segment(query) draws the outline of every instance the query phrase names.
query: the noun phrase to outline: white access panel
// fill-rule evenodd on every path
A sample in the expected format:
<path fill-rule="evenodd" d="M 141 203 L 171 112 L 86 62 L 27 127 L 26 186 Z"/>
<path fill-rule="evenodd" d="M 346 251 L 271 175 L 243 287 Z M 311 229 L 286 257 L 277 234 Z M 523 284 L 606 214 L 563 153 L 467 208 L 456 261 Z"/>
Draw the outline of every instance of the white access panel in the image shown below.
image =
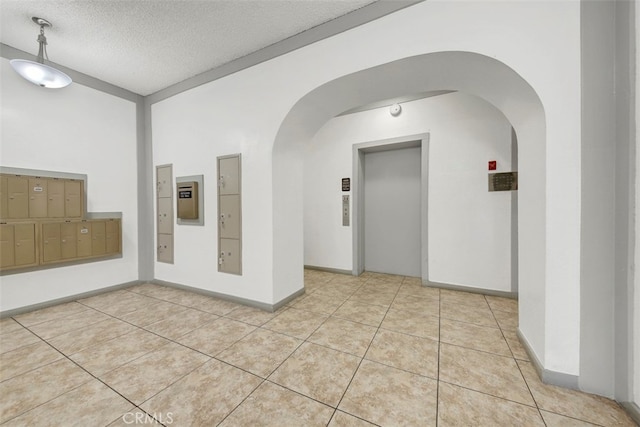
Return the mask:
<path fill-rule="evenodd" d="M 220 239 L 220 245 L 219 264 L 221 271 L 234 274 L 241 274 L 241 262 L 240 241 L 236 239 Z"/>
<path fill-rule="evenodd" d="M 159 262 L 173 263 L 173 235 L 167 234 L 157 234 L 157 258 Z"/>
<path fill-rule="evenodd" d="M 158 219 L 158 233 L 165 234 L 173 234 L 173 207 L 172 198 L 159 198 L 157 203 L 158 207 Z"/>
<path fill-rule="evenodd" d="M 172 197 L 172 168 L 169 164 L 168 166 L 161 166 L 157 167 L 157 198 L 163 198 Z"/>

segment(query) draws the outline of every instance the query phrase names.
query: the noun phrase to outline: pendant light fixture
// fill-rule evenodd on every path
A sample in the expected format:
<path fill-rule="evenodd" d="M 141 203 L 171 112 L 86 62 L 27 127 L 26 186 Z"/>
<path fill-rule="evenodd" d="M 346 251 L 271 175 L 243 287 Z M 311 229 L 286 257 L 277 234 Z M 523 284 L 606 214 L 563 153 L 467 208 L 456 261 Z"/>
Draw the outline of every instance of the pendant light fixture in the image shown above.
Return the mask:
<path fill-rule="evenodd" d="M 36 24 L 40 26 L 40 33 L 37 39 L 39 46 L 39 50 L 35 61 L 16 59 L 11 60 L 10 63 L 14 70 L 24 78 L 32 83 L 42 87 L 51 88 L 62 88 L 68 86 L 72 81 L 68 75 L 60 71 L 55 68 L 45 64 L 45 56 L 47 61 L 49 61 L 46 49 L 47 44 L 47 40 L 44 34 L 45 27 L 52 27 L 51 23 L 43 18 L 33 17 L 32 19 Z"/>

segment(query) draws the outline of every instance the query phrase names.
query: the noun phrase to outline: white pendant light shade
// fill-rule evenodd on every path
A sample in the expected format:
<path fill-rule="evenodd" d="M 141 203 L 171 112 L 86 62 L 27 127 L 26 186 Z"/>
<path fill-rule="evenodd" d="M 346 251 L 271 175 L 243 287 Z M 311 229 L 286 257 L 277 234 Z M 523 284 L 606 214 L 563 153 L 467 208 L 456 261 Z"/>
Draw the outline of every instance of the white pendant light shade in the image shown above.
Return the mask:
<path fill-rule="evenodd" d="M 24 78 L 30 82 L 41 87 L 50 88 L 63 88 L 72 83 L 72 79 L 65 73 L 45 64 L 45 56 L 49 59 L 46 52 L 47 40 L 44 33 L 45 28 L 49 28 L 53 25 L 45 19 L 33 16 L 32 21 L 40 27 L 40 33 L 37 39 L 39 50 L 35 61 L 19 59 L 14 59 L 10 61 L 12 68 Z"/>
<path fill-rule="evenodd" d="M 14 70 L 24 78 L 32 83 L 42 87 L 51 88 L 62 88 L 67 86 L 73 81 L 70 77 L 64 73 L 50 66 L 36 62 L 27 60 L 15 59 L 9 61 Z"/>

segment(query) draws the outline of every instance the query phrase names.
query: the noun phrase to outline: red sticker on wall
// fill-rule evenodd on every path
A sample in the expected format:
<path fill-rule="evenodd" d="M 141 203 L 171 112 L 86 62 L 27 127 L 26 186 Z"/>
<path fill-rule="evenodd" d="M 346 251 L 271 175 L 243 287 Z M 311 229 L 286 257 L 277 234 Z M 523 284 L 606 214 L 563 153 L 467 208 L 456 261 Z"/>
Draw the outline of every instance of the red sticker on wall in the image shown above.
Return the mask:
<path fill-rule="evenodd" d="M 497 166 L 497 161 L 493 160 L 495 161 L 489 161 L 488 164 L 488 170 L 496 170 Z"/>

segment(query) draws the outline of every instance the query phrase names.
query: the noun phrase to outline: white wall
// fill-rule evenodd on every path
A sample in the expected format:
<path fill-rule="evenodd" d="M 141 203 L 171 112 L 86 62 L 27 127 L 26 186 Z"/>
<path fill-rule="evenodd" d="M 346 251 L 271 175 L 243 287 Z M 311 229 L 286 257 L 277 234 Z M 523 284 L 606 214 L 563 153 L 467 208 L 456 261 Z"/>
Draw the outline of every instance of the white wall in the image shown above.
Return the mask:
<path fill-rule="evenodd" d="M 304 214 L 305 264 L 347 270 L 352 270 L 352 227 L 342 227 L 340 219 L 340 178 L 352 176 L 352 144 L 430 132 L 428 178 L 429 280 L 435 282 L 511 292 L 511 192 L 487 192 L 487 161 L 496 159 L 499 172 L 511 170 L 511 126 L 502 113 L 486 102 L 476 97 L 460 93 L 453 93 L 402 104 L 401 116 L 392 117 L 386 107 L 337 117 L 326 123 L 306 146 L 304 169 Z"/>
<path fill-rule="evenodd" d="M 122 212 L 123 242 L 123 257 L 118 259 L 2 276 L 0 291 L 0 311 L 9 310 L 131 281 L 138 279 L 137 220 L 136 104 L 75 83 L 66 88 L 58 90 L 43 89 L 24 80 L 11 69 L 8 60 L 1 58 L 0 66 L 2 102 L 0 154 L 1 166 L 85 174 L 88 178 L 88 210 L 95 212 Z"/>
<path fill-rule="evenodd" d="M 302 194 L 302 165 L 297 163 L 299 147 L 290 147 L 272 158 L 273 145 L 282 123 L 297 102 L 318 87 L 348 75 L 406 58 L 437 52 L 458 51 L 477 53 L 505 64 L 532 86 L 544 109 L 546 138 L 522 148 L 520 159 L 537 157 L 535 168 L 543 173 L 528 177 L 527 185 L 545 195 L 528 201 L 525 210 L 520 210 L 520 218 L 529 217 L 539 231 L 529 232 L 526 256 L 520 258 L 520 278 L 527 277 L 527 293 L 520 279 L 520 295 L 527 300 L 521 315 L 521 328 L 545 368 L 571 375 L 579 374 L 580 286 L 580 3 L 573 1 L 530 2 L 450 1 L 425 1 L 377 20 L 165 100 L 153 106 L 154 164 L 174 163 L 176 175 L 205 173 L 206 227 L 197 229 L 176 228 L 176 264 L 155 266 L 157 278 L 271 303 L 276 302 L 302 288 L 302 205 L 296 197 L 282 203 L 279 194 Z M 215 201 L 209 180 L 214 174 L 215 156 L 234 152 L 243 153 L 243 200 L 244 276 L 238 277 L 217 274 L 215 264 Z M 303 106 L 314 111 L 331 110 L 335 105 L 332 99 L 323 99 L 313 106 Z M 508 96 L 498 101 L 522 113 L 530 106 L 518 105 L 519 100 Z M 304 129 L 282 130 L 302 142 L 312 137 Z M 402 95 L 402 82 L 391 79 L 389 85 L 398 91 L 388 95 Z M 529 130 L 540 126 L 519 115 L 520 123 Z M 290 167 L 278 175 L 281 165 Z M 519 202 L 525 203 L 522 191 Z"/>

